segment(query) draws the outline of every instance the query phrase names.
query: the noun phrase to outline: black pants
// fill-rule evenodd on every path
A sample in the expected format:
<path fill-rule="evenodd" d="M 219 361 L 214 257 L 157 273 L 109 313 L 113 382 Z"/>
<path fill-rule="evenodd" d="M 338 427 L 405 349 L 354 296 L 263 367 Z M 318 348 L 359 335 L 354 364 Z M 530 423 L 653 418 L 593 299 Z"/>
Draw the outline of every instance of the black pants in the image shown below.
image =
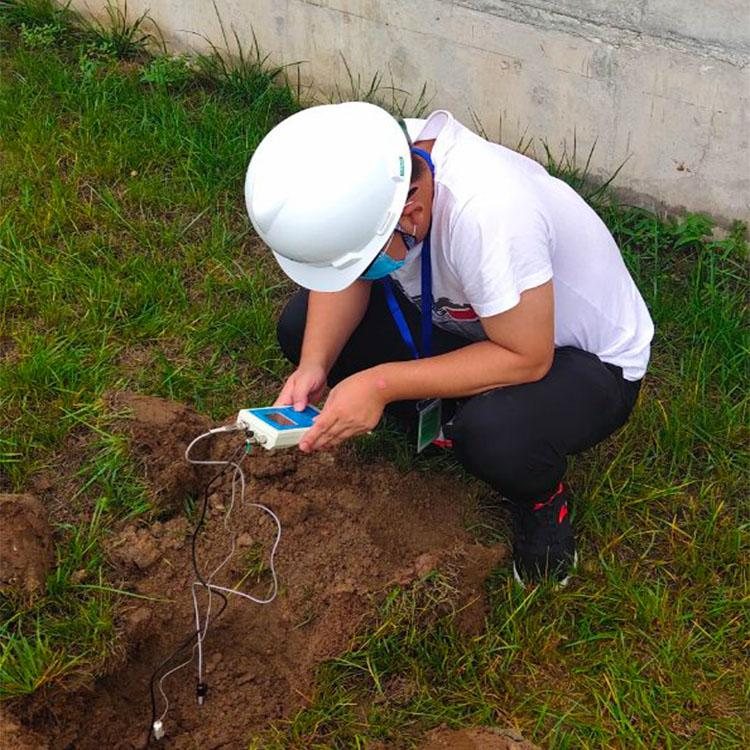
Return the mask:
<path fill-rule="evenodd" d="M 444 433 L 452 441 L 456 456 L 469 472 L 487 482 L 506 498 L 519 503 L 547 497 L 563 479 L 567 465 L 567 456 L 578 453 L 599 443 L 626 422 L 637 399 L 640 383 L 625 380 L 619 367 L 604 363 L 595 355 L 572 347 L 556 348 L 551 369 L 544 378 L 536 382 L 494 389 L 475 396 L 457 400 L 445 399 L 443 403 Z M 411 360 L 411 353 L 402 339 L 387 307 L 382 285 L 373 283 L 371 299 L 363 320 L 352 335 L 329 374 L 329 386 L 334 385 L 354 373 L 385 362 Z M 278 338 L 285 356 L 295 364 L 299 363 L 307 309 L 308 291 L 301 290 L 293 296 L 282 313 L 278 325 Z M 433 326 L 433 353 L 437 355 L 458 349 L 472 342 L 460 336 Z M 397 297 L 415 341 L 419 341 L 420 311 L 396 290 Z M 416 420 L 415 402 L 398 402 L 388 406 L 389 412 L 407 422 Z"/>

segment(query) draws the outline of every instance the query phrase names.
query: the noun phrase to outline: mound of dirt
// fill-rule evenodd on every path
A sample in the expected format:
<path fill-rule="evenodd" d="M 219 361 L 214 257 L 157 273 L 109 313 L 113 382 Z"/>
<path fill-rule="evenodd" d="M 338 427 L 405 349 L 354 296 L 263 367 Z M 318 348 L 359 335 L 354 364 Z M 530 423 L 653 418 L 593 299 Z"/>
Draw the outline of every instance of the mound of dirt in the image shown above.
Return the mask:
<path fill-rule="evenodd" d="M 55 561 L 54 554 L 53 534 L 44 506 L 35 496 L 27 494 L 0 494 L 0 589 L 10 589 L 28 596 L 42 586 Z"/>
<path fill-rule="evenodd" d="M 511 730 L 494 728 L 479 728 L 460 730 L 452 730 L 440 728 L 428 733 L 424 743 L 420 746 L 419 750 L 540 750 L 537 746 L 523 739 L 521 735 Z"/>
<path fill-rule="evenodd" d="M 264 597 L 269 589 L 268 559 L 276 527 L 268 515 L 251 503 L 263 503 L 279 516 L 283 530 L 275 562 L 281 589 L 273 603 L 263 606 L 232 596 L 223 615 L 215 617 L 221 602 L 214 596 L 212 621 L 204 651 L 208 698 L 201 708 L 196 705 L 196 672 L 193 664 L 163 681 L 170 707 L 164 722 L 167 748 L 240 748 L 273 720 L 288 718 L 311 701 L 316 666 L 346 649 L 355 633 L 371 619 L 378 599 L 392 586 L 407 586 L 437 569 L 448 575 L 456 592 L 440 606 L 457 611 L 457 622 L 472 633 L 484 628 L 483 582 L 490 570 L 507 555 L 504 546 L 479 546 L 464 529 L 469 498 L 466 485 L 454 477 L 398 472 L 391 465 L 364 463 L 345 447 L 336 452 L 310 455 L 291 450 L 268 453 L 259 449 L 244 459 L 247 493 L 226 519 L 231 496 L 229 476 L 216 484 L 209 498 L 204 527 L 195 546 L 198 565 L 204 577 L 228 556 L 230 528 L 236 537 L 236 553 L 213 582 Z M 118 621 L 122 646 L 109 674 L 97 680 L 92 690 L 35 696 L 20 706 L 25 724 L 42 735 L 52 748 L 143 748 L 150 721 L 149 682 L 153 669 L 193 631 L 191 541 L 194 522 L 176 514 L 172 519 L 149 525 L 132 523 L 115 534 L 106 549 L 120 586 L 148 599 L 123 599 Z M 200 497 L 201 477 L 180 462 L 183 445 L 208 427 L 206 420 L 182 406 L 131 394 L 125 399 L 135 416 L 125 423 L 148 472 L 146 478 L 175 507 L 182 507 L 186 492 Z M 210 457 L 227 456 L 242 438 L 237 435 L 216 437 Z M 191 657 L 189 648 L 172 665 Z M 159 696 L 157 715 L 165 707 Z M 200 498 L 194 516 L 200 514 Z"/>
<path fill-rule="evenodd" d="M 129 392 L 109 393 L 107 400 L 110 408 L 123 414 L 124 418 L 120 424 L 121 429 L 129 436 L 134 453 L 141 463 L 145 479 L 151 490 L 157 510 L 168 513 L 181 511 L 186 497 L 194 497 L 200 492 L 204 474 L 197 468 L 184 460 L 184 452 L 191 440 L 211 427 L 208 418 L 181 404 L 161 398 L 141 395 Z M 194 457 L 201 459 L 205 457 L 205 448 L 198 445 Z"/>

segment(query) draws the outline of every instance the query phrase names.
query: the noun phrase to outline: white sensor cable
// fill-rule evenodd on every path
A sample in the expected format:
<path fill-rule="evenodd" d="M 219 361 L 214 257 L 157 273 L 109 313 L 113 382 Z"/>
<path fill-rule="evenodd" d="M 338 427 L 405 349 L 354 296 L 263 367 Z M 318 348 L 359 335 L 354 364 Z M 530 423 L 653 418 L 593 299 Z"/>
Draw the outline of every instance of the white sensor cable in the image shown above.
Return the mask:
<path fill-rule="evenodd" d="M 250 439 L 245 428 L 237 425 L 228 425 L 209 430 L 192 440 L 185 451 L 185 460 L 192 465 L 233 467 L 230 501 L 224 517 L 224 527 L 230 538 L 230 550 L 226 557 L 215 567 L 204 581 L 194 580 L 191 585 L 195 625 L 196 640 L 190 658 L 165 673 L 159 681 L 158 688 L 165 705 L 164 710 L 154 725 L 163 737 L 163 721 L 169 711 L 169 702 L 163 687 L 164 680 L 168 677 L 191 663 L 197 650 L 197 667 L 199 684 L 203 683 L 203 645 L 209 626 L 212 609 L 212 596 L 214 592 L 240 597 L 260 605 L 272 603 L 278 593 L 278 579 L 275 566 L 275 557 L 281 537 L 281 524 L 277 515 L 265 505 L 253 502 L 248 505 L 263 511 L 272 518 L 276 526 L 276 532 L 269 558 L 269 568 L 272 579 L 270 594 L 264 598 L 257 597 L 247 593 L 213 583 L 213 579 L 235 555 L 237 534 L 230 528 L 230 521 L 237 497 L 237 486 L 239 482 L 240 505 L 244 504 L 247 486 L 245 476 L 241 466 L 244 455 L 237 461 L 205 460 L 191 458 L 190 454 L 195 445 L 209 437 L 221 433 L 244 432 L 249 446 Z M 207 591 L 207 601 L 203 617 L 198 601 L 198 592 L 201 588 Z"/>

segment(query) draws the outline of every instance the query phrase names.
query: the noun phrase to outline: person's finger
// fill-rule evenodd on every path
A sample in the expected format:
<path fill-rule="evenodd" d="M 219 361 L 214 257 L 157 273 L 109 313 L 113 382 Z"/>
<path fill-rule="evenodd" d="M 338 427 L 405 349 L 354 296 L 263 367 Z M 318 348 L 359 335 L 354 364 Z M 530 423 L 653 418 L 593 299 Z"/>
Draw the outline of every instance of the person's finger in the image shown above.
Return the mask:
<path fill-rule="evenodd" d="M 350 436 L 343 432 L 329 437 L 324 444 L 318 446 L 319 450 L 331 449 L 337 446 L 346 440 Z"/>
<path fill-rule="evenodd" d="M 304 450 L 312 451 L 321 449 L 328 446 L 332 438 L 336 438 L 343 432 L 347 430 L 349 423 L 338 414 L 325 411 L 315 418 L 313 426 L 304 437 L 300 447 Z"/>
<path fill-rule="evenodd" d="M 292 404 L 296 378 L 293 373 L 286 381 L 279 395 L 273 404 L 273 406 L 288 406 Z"/>
<path fill-rule="evenodd" d="M 304 436 L 299 445 L 300 449 L 305 452 L 310 452 L 316 449 L 318 442 L 321 438 L 325 434 L 329 427 L 329 423 L 322 413 L 314 421 L 313 425 Z"/>
<path fill-rule="evenodd" d="M 306 407 L 308 403 L 311 385 L 308 379 L 298 379 L 295 384 L 291 397 L 291 402 L 296 411 L 303 411 Z"/>
<path fill-rule="evenodd" d="M 326 428 L 325 432 L 317 437 L 312 450 L 322 450 L 333 447 L 337 445 L 358 432 L 357 427 L 344 420 L 338 419 Z"/>
<path fill-rule="evenodd" d="M 329 431 L 328 435 L 329 439 L 328 447 L 332 447 L 350 438 L 368 431 L 364 427 L 354 424 L 342 424 L 340 428 L 335 431 Z"/>

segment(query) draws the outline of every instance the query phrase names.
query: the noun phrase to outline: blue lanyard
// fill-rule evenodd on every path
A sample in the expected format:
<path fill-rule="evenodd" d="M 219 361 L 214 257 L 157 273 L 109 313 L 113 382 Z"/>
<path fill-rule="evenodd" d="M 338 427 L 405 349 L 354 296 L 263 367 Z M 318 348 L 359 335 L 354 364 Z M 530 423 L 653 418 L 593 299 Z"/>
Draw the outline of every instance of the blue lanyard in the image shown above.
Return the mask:
<path fill-rule="evenodd" d="M 422 357 L 430 357 L 432 352 L 432 310 L 433 304 L 432 289 L 430 228 L 422 244 L 421 257 L 421 333 Z M 402 338 L 410 349 L 414 358 L 419 360 L 420 354 L 416 347 L 402 311 L 396 299 L 391 278 L 387 276 L 382 279 L 389 309 Z M 412 147 L 411 152 L 416 154 L 425 160 L 434 179 L 435 169 L 430 154 L 421 148 Z"/>
<path fill-rule="evenodd" d="M 428 233 L 423 242 L 421 252 L 421 341 L 422 357 L 430 357 L 432 352 L 432 308 L 433 304 L 431 268 L 431 252 L 430 233 Z M 414 358 L 419 360 L 420 354 L 417 349 L 403 313 L 393 292 L 393 283 L 390 277 L 386 276 L 382 280 L 388 306 L 392 316 L 402 338 L 411 351 Z"/>

